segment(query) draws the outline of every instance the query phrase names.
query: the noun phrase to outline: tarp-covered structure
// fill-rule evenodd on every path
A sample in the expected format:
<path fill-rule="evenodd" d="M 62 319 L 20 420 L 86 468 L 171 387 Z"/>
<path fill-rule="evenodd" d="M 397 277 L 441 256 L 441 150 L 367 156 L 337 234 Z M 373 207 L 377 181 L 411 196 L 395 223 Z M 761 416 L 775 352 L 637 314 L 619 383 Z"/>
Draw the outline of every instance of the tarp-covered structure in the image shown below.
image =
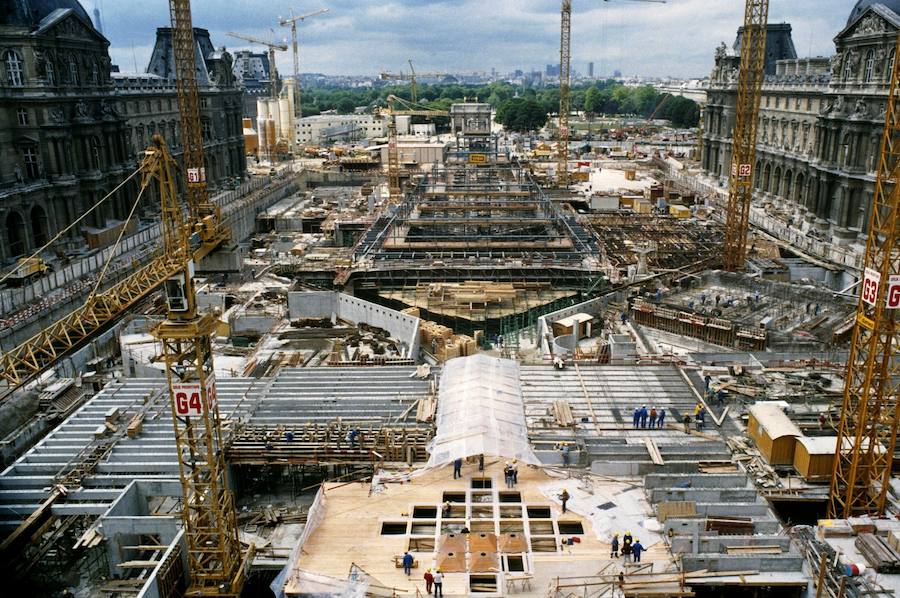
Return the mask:
<path fill-rule="evenodd" d="M 429 446 L 430 456 L 427 467 L 436 467 L 451 463 L 456 459 L 480 455 L 514 459 L 526 464 L 539 464 L 528 438 L 518 364 L 514 361 L 481 355 L 451 359 L 444 366 L 440 379 L 436 419 L 436 434 Z"/>

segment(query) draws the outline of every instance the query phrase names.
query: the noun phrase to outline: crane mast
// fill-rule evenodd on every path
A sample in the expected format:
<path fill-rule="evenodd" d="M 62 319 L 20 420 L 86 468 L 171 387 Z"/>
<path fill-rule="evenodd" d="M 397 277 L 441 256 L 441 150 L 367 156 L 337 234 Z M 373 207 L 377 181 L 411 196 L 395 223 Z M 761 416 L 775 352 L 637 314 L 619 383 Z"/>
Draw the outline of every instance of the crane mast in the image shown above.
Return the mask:
<path fill-rule="evenodd" d="M 202 257 L 226 241 L 230 235 L 222 222 L 220 208 L 210 201 L 206 182 L 205 157 L 199 107 L 199 93 L 197 85 L 193 30 L 190 4 L 189 0 L 169 0 L 172 29 L 173 49 L 176 77 L 176 88 L 182 138 L 184 172 L 186 177 L 186 195 L 190 217 L 199 234 L 203 248 Z"/>
<path fill-rule="evenodd" d="M 732 164 L 729 182 L 729 196 L 727 205 L 723 262 L 725 269 L 732 272 L 743 269 L 746 260 L 749 213 L 753 190 L 752 186 L 762 82 L 764 77 L 765 53 L 767 26 L 768 0 L 747 0 L 741 42 L 741 54 L 733 136 Z"/>
<path fill-rule="evenodd" d="M 561 188 L 567 187 L 569 182 L 568 169 L 568 156 L 570 100 L 569 95 L 571 79 L 570 75 L 571 51 L 571 19 L 572 5 L 571 0 L 562 0 L 561 12 L 560 49 L 559 84 L 559 108 L 558 131 L 557 166 L 557 185 Z"/>
<path fill-rule="evenodd" d="M 243 587 L 247 565 L 254 551 L 253 546 L 242 556 L 238 535 L 234 501 L 227 482 L 221 426 L 216 394 L 211 338 L 216 326 L 215 317 L 198 312 L 193 278 L 196 253 L 191 251 L 189 237 L 197 223 L 204 246 L 209 245 L 209 230 L 222 235 L 223 228 L 218 207 L 209 202 L 204 171 L 203 137 L 201 132 L 190 0 L 170 0 L 178 99 L 181 120 L 190 222 L 186 227 L 177 198 L 172 159 L 161 137 L 154 137 L 154 145 L 148 151 L 148 165 L 143 176 L 157 179 L 160 193 L 164 252 L 175 264 L 177 273 L 165 280 L 168 316 L 152 333 L 162 345 L 160 360 L 164 363 L 171 407 L 183 500 L 182 509 L 190 582 L 186 595 L 195 597 L 212 596 L 238 598 Z"/>
<path fill-rule="evenodd" d="M 282 26 L 290 26 L 292 39 L 294 82 L 295 97 L 294 112 L 295 119 L 298 121 L 302 116 L 301 101 L 300 94 L 301 93 L 299 77 L 300 72 L 299 49 L 297 30 L 297 21 L 302 22 L 309 18 L 328 12 L 328 8 L 323 8 L 316 11 L 306 14 L 298 16 L 293 16 L 293 9 L 290 10 L 290 17 L 284 19 L 280 19 L 279 24 Z M 271 55 L 274 60 L 274 50 Z"/>
<path fill-rule="evenodd" d="M 898 63 L 894 61 L 888 98 L 872 208 L 870 216 L 863 277 L 845 378 L 845 386 L 837 439 L 837 451 L 830 488 L 829 517 L 847 517 L 864 514 L 875 516 L 884 515 L 898 430 L 898 387 L 900 383 L 900 368 L 893 355 L 897 338 L 897 310 L 900 306 L 900 249 L 898 245 L 900 209 L 900 116 L 898 112 Z M 900 52 L 900 35 L 896 47 Z"/>

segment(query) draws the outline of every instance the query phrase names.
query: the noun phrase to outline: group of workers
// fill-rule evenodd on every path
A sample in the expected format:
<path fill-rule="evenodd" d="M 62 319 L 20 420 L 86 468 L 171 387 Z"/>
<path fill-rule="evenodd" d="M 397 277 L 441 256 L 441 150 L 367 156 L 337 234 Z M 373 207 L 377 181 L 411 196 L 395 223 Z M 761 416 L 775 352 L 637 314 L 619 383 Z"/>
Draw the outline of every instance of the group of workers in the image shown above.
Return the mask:
<path fill-rule="evenodd" d="M 433 588 L 435 598 L 441 598 L 443 595 L 442 587 L 443 579 L 443 574 L 440 568 L 436 569 L 434 574 L 429 567 L 423 575 L 426 585 L 426 591 L 430 596 Z M 411 570 L 414 563 L 414 558 L 409 552 L 405 552 L 402 561 L 404 572 L 408 577 L 411 573 Z"/>
<path fill-rule="evenodd" d="M 641 563 L 641 553 L 645 550 L 639 539 L 634 540 L 630 531 L 626 531 L 620 543 L 618 534 L 614 534 L 611 543 L 611 547 L 610 558 L 618 558 L 621 545 L 621 553 L 626 563 L 633 558 L 633 563 Z"/>
<path fill-rule="evenodd" d="M 666 412 L 664 408 L 657 410 L 654 405 L 648 410 L 646 405 L 643 405 L 639 408 L 635 408 L 633 415 L 633 426 L 635 429 L 640 428 L 663 428 L 666 416 Z"/>

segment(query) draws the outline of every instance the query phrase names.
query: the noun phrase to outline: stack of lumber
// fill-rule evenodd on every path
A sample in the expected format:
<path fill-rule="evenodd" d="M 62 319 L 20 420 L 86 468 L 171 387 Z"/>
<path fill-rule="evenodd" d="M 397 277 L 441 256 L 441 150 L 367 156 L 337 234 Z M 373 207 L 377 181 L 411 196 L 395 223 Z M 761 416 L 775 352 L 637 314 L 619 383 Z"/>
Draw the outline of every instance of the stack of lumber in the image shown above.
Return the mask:
<path fill-rule="evenodd" d="M 553 402 L 552 407 L 552 411 L 555 419 L 558 425 L 564 427 L 575 427 L 575 421 L 571 409 L 571 407 L 567 401 L 563 400 L 558 400 Z"/>
<path fill-rule="evenodd" d="M 138 413 L 131 419 L 127 427 L 127 434 L 129 438 L 136 438 L 141 435 L 142 429 L 142 425 L 144 417 L 144 413 Z"/>
<path fill-rule="evenodd" d="M 734 516 L 735 517 L 707 517 L 706 531 L 713 531 L 717 532 L 721 535 L 754 535 L 754 525 L 751 518 Z"/>
<path fill-rule="evenodd" d="M 855 545 L 859 551 L 865 558 L 868 564 L 878 573 L 895 573 L 900 572 L 900 552 L 891 547 L 886 540 L 872 533 L 861 533 L 856 537 Z"/>

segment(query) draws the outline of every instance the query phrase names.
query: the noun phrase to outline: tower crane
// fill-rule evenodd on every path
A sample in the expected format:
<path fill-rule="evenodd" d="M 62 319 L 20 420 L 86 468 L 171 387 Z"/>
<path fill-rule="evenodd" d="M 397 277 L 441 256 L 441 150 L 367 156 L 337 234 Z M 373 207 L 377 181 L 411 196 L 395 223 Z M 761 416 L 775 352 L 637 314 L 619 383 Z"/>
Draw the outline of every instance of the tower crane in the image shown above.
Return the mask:
<path fill-rule="evenodd" d="M 887 96 L 884 127 L 868 231 L 863 277 L 845 376 L 845 384 L 836 445 L 837 449 L 830 489 L 829 516 L 844 518 L 864 514 L 883 517 L 889 488 L 900 417 L 898 398 L 899 368 L 893 354 L 898 341 L 897 316 L 900 304 L 900 204 L 900 106 L 897 102 L 900 85 L 898 78 L 899 64 L 895 60 L 891 74 L 890 92 Z M 900 52 L 900 35 L 895 49 Z"/>
<path fill-rule="evenodd" d="M 570 110 L 571 62 L 571 34 L 572 0 L 562 0 L 561 5 L 560 48 L 559 83 L 559 102 L 557 164 L 557 186 L 561 188 L 567 187 L 569 182 L 568 163 L 568 146 L 570 138 L 569 122 Z M 643 2 L 664 4 L 667 0 L 626 0 L 633 2 Z M 607 3 L 611 0 L 602 0 Z"/>
<path fill-rule="evenodd" d="M 275 64 L 275 51 L 287 51 L 289 47 L 285 44 L 266 40 L 245 34 L 241 34 L 234 32 L 227 32 L 228 36 L 262 45 L 268 48 L 269 61 L 270 93 L 272 99 L 278 99 L 277 76 L 277 68 Z"/>
<path fill-rule="evenodd" d="M 723 259 L 725 270 L 732 271 L 743 270 L 747 254 L 747 241 L 750 205 L 752 200 L 753 166 L 755 162 L 756 144 L 762 83 L 764 78 L 765 52 L 767 30 L 768 0 L 746 0 L 743 30 L 741 41 L 741 54 L 733 135 L 732 162 L 729 183 L 729 197 L 727 202 Z"/>
<path fill-rule="evenodd" d="M 449 111 L 426 109 L 404 101 L 396 96 L 391 95 L 387 97 L 387 108 L 375 108 L 375 114 L 388 117 L 388 177 L 389 197 L 390 203 L 398 203 L 401 195 L 400 181 L 399 152 L 396 125 L 396 116 L 424 116 L 428 117 L 443 116 L 449 116 Z M 399 109 L 394 109 L 393 104 L 403 106 Z"/>
<path fill-rule="evenodd" d="M 384 72 L 380 73 L 380 79 L 385 80 L 406 81 L 410 81 L 410 97 L 413 104 L 417 103 L 417 77 L 440 77 L 448 75 L 448 73 L 438 72 L 416 73 L 411 58 L 408 62 L 410 69 L 410 74 L 401 73 L 394 73 Z"/>
<path fill-rule="evenodd" d="M 217 403 L 211 340 L 217 321 L 208 314 L 200 314 L 197 308 L 193 277 L 195 256 L 190 250 L 188 234 L 191 228 L 183 226 L 172 169 L 173 162 L 161 137 L 156 137 L 147 157 L 150 163 L 144 175 L 155 177 L 160 188 L 163 252 L 178 269 L 165 280 L 168 311 L 166 320 L 153 330 L 153 335 L 161 342 L 172 413 L 183 498 L 182 516 L 188 551 L 188 570 L 191 581 L 185 596 L 240 596 L 246 575 L 247 564 L 252 560 L 253 546 L 242 556 L 238 535 L 234 502 L 227 482 L 219 412 Z M 192 20 L 189 0 L 169 0 L 172 25 L 178 99 L 188 178 L 187 197 L 191 198 L 191 169 L 203 165 Z M 207 202 L 205 178 L 201 176 L 199 189 Z M 189 161 L 188 146 L 193 152 Z"/>
<path fill-rule="evenodd" d="M 290 26 L 292 39 L 294 79 L 295 98 L 294 111 L 295 120 L 299 121 L 302 116 L 300 89 L 300 74 L 299 47 L 297 33 L 297 21 L 302 22 L 310 18 L 329 12 L 329 8 L 324 8 L 302 15 L 296 17 L 293 13 L 293 8 L 291 8 L 289 17 L 279 20 L 279 24 L 284 27 Z"/>

